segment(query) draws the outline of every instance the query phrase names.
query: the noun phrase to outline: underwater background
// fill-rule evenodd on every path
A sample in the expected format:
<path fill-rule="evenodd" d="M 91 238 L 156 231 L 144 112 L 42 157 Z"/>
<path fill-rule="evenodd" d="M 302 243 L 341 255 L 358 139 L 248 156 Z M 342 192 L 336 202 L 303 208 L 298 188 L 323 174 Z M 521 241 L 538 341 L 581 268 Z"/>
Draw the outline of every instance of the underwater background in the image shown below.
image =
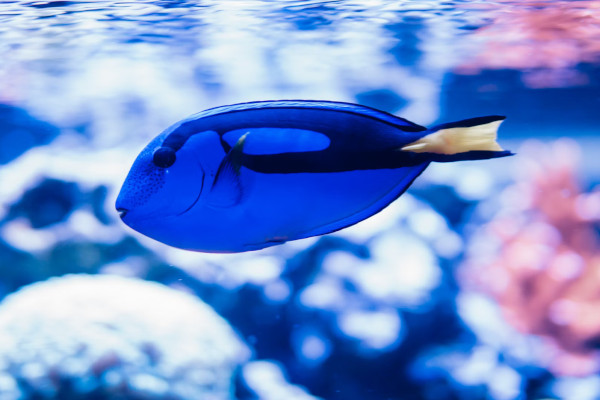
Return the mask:
<path fill-rule="evenodd" d="M 0 1 L 0 378 L 0 399 L 279 399 L 384 400 L 417 399 L 600 399 L 600 61 L 600 1 L 399 1 L 365 0 L 311 1 L 158 0 L 154 1 Z M 232 255 L 199 254 L 170 248 L 133 232 L 120 221 L 114 209 L 114 199 L 135 157 L 148 141 L 172 123 L 211 106 L 266 99 L 318 99 L 354 102 L 391 112 L 425 126 L 485 115 L 507 115 L 499 134 L 500 144 L 518 154 L 506 159 L 431 165 L 403 196 L 379 214 L 348 229 L 255 252 Z"/>

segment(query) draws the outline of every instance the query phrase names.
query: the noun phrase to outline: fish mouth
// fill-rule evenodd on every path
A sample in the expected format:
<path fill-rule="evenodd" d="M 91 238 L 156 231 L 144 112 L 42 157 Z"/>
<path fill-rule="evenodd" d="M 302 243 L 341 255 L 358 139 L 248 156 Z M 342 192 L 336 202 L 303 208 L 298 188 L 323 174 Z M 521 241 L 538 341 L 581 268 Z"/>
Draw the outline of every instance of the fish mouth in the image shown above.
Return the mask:
<path fill-rule="evenodd" d="M 129 211 L 128 209 L 122 208 L 117 208 L 117 212 L 119 213 L 119 217 L 123 220 Z"/>

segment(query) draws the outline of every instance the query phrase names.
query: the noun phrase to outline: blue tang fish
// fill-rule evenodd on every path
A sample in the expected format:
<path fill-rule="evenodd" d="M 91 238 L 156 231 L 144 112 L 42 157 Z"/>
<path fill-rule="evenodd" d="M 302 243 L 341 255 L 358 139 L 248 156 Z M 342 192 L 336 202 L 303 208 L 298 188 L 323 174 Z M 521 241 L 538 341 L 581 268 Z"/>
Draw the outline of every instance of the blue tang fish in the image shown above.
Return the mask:
<path fill-rule="evenodd" d="M 402 194 L 429 163 L 502 157 L 513 153 L 502 149 L 496 141 L 496 132 L 504 116 L 485 116 L 441 125 L 428 129 L 396 116 L 368 107 L 346 103 L 323 101 L 286 100 L 253 102 L 217 107 L 198 113 L 171 126 L 150 142 L 136 159 L 117 198 L 116 207 L 124 223 L 135 230 L 156 240 L 178 248 L 207 252 L 240 252 L 260 249 L 292 240 L 330 233 L 355 224 L 379 212 Z"/>

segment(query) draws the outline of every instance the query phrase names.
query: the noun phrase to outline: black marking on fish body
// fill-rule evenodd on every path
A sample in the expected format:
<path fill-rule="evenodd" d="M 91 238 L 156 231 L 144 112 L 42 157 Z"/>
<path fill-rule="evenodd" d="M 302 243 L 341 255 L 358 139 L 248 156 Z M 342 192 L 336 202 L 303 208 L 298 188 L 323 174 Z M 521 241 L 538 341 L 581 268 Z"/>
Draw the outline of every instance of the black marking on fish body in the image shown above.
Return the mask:
<path fill-rule="evenodd" d="M 441 124 L 430 128 L 430 131 L 438 131 L 443 129 L 454 128 L 464 128 L 482 125 L 489 123 L 506 119 L 506 116 L 494 115 L 489 115 L 491 116 L 476 117 L 458 121 Z"/>
<path fill-rule="evenodd" d="M 453 154 L 424 153 L 418 153 L 425 156 L 428 160 L 436 162 L 447 162 L 462 161 L 477 160 L 497 158 L 514 155 L 515 154 L 510 151 L 505 150 L 501 151 L 479 151 L 470 151 L 461 153 Z"/>
<path fill-rule="evenodd" d="M 421 154 L 388 150 L 387 151 L 342 153 L 329 149 L 320 151 L 293 153 L 285 153 L 265 155 L 255 155 L 243 154 L 242 166 L 254 171 L 267 174 L 274 173 L 282 174 L 297 173 L 320 173 L 343 172 L 361 170 L 394 169 L 404 167 L 410 167 L 419 165 L 430 160 L 425 153 Z"/>
<path fill-rule="evenodd" d="M 232 146 L 229 145 L 224 139 L 224 135 L 226 132 L 222 133 L 220 133 L 219 136 L 220 143 L 223 149 L 226 154 L 231 150 Z"/>

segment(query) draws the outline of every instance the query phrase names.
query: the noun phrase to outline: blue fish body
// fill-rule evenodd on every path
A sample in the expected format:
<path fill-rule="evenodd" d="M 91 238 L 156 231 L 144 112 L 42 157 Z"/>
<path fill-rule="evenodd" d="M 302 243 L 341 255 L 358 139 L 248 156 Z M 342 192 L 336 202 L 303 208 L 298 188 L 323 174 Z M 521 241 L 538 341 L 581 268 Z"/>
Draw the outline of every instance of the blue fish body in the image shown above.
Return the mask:
<path fill-rule="evenodd" d="M 482 117 L 428 129 L 401 118 L 367 107 L 345 103 L 317 101 L 265 101 L 219 107 L 198 113 L 171 126 L 149 143 L 136 159 L 117 198 L 116 206 L 124 222 L 138 232 L 175 247 L 206 252 L 239 252 L 259 249 L 292 240 L 329 233 L 354 224 L 380 211 L 402 194 L 431 161 L 449 161 L 500 157 L 512 154 L 495 144 L 496 129 L 503 117 Z M 465 145 L 464 132 L 477 137 Z"/>

